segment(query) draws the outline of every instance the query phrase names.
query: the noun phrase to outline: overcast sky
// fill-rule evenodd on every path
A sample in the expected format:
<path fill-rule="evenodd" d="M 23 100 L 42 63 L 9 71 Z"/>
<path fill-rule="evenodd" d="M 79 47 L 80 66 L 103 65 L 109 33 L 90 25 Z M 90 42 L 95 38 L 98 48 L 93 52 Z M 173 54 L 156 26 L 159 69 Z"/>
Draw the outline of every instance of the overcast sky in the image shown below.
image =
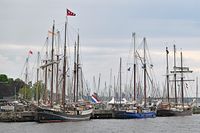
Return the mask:
<path fill-rule="evenodd" d="M 164 79 L 165 69 L 165 47 L 168 46 L 171 52 L 173 49 L 173 44 L 176 44 L 178 51 L 182 49 L 184 57 L 184 64 L 194 70 L 194 77 L 198 75 L 200 66 L 199 62 L 200 52 L 200 14 L 199 16 L 200 8 L 200 0 L 169 0 L 165 1 L 157 0 L 126 0 L 122 1 L 116 0 L 102 0 L 98 1 L 90 0 L 39 0 L 0 0 L 0 59 L 1 63 L 0 68 L 0 73 L 4 73 L 15 78 L 20 77 L 21 73 L 28 51 L 32 50 L 34 54 L 29 61 L 33 63 L 36 59 L 36 53 L 42 49 L 47 35 L 47 31 L 51 28 L 54 19 L 56 22 L 56 28 L 62 30 L 64 26 L 66 8 L 71 9 L 77 16 L 69 18 L 69 24 L 74 28 L 80 32 L 81 52 L 82 64 L 84 72 L 85 78 L 92 83 L 92 77 L 96 76 L 97 79 L 99 73 L 102 73 L 102 82 L 109 81 L 109 74 L 111 67 L 113 70 L 113 75 L 116 75 L 119 68 L 119 58 L 122 57 L 124 61 L 124 67 L 127 59 L 129 50 L 131 43 L 131 33 L 136 31 L 138 44 L 141 43 L 143 37 L 146 37 L 149 49 L 152 56 L 152 60 L 158 81 L 162 83 Z M 173 54 L 170 52 L 171 60 Z M 172 60 L 169 64 L 172 65 Z"/>

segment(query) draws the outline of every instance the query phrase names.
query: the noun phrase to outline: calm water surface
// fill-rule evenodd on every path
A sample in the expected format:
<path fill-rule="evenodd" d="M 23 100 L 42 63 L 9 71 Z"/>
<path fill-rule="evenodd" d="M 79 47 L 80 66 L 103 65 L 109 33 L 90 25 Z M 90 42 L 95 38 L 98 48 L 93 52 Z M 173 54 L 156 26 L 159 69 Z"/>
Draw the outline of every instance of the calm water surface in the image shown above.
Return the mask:
<path fill-rule="evenodd" d="M 151 119 L 142 119 L 120 120 L 113 119 L 105 120 L 94 120 L 79 122 L 73 122 L 55 123 L 51 123 L 39 124 L 34 122 L 22 123 L 0 123 L 0 133 L 162 133 L 160 132 L 167 133 L 200 133 L 200 115 L 192 115 L 194 116 L 176 117 L 162 117 L 164 118 L 159 117 Z"/>

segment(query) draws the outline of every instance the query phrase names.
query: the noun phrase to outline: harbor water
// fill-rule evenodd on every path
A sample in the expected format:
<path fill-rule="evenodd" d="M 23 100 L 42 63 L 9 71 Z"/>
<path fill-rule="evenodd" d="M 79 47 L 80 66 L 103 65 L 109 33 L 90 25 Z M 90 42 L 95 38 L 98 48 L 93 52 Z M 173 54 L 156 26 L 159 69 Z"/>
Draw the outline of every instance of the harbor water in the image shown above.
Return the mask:
<path fill-rule="evenodd" d="M 0 123 L 0 133 L 95 133 L 148 133 L 200 133 L 200 115 L 191 115 L 193 116 L 177 117 L 160 117 L 149 119 L 131 119 L 127 120 L 111 119 L 97 119 L 88 121 L 74 122 L 52 123 L 45 123 L 41 124 L 34 122 L 30 122 L 8 123 Z"/>

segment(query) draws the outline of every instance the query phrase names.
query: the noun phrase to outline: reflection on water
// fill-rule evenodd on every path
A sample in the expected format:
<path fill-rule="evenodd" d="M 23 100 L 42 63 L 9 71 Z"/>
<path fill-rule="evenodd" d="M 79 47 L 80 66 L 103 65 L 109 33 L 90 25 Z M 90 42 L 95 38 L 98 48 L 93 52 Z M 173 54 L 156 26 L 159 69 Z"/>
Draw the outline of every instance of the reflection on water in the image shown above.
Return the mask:
<path fill-rule="evenodd" d="M 51 123 L 39 124 L 34 122 L 22 123 L 0 123 L 0 133 L 95 133 L 129 133 L 162 133 L 160 132 L 169 133 L 200 133 L 200 115 L 192 115 L 194 116 L 176 117 L 159 117 L 151 119 L 141 119 L 119 120 L 114 119 L 104 120 L 94 120 L 78 122 Z"/>

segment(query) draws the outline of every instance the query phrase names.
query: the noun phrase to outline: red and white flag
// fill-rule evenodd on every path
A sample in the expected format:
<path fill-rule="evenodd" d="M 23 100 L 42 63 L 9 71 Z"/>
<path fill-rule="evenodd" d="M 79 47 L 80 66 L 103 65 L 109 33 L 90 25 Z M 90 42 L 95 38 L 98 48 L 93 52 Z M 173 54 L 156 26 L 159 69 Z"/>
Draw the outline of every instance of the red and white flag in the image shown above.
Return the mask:
<path fill-rule="evenodd" d="M 75 16 L 77 15 L 68 9 L 67 10 L 67 14 L 65 15 L 70 16 Z"/>

